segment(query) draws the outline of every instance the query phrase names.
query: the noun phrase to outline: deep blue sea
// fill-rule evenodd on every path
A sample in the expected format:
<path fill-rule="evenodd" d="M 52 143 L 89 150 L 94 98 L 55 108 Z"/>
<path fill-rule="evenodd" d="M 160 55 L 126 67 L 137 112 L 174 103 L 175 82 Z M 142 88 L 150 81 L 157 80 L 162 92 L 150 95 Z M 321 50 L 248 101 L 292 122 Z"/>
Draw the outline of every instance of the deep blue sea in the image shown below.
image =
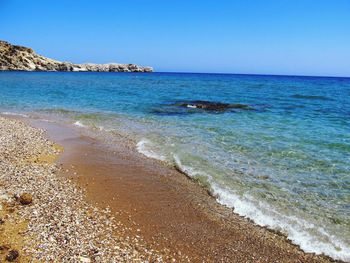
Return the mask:
<path fill-rule="evenodd" d="M 110 134 L 117 133 L 132 139 L 135 143 L 135 149 L 149 157 L 159 159 L 177 167 L 211 188 L 219 202 L 233 208 L 235 212 L 253 220 L 258 224 L 282 231 L 293 242 L 308 252 L 324 253 L 334 258 L 350 261 L 350 78 L 332 78 L 242 75 L 153 73 L 88 73 L 0 72 L 0 112 L 7 114 L 18 113 L 42 118 L 57 117 L 86 129 L 98 129 Z M 237 108 L 224 111 L 208 111 L 196 108 L 179 106 L 181 102 L 195 100 L 246 104 L 250 108 Z"/>

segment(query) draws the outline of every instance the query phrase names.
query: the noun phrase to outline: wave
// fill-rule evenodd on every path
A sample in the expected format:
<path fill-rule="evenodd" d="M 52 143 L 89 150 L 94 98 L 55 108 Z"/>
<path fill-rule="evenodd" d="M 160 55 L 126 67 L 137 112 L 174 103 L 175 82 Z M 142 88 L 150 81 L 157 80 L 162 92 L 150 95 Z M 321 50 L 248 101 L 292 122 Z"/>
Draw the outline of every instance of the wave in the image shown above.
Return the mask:
<path fill-rule="evenodd" d="M 81 121 L 77 121 L 73 124 L 79 127 L 86 127 L 86 125 L 84 125 Z"/>
<path fill-rule="evenodd" d="M 147 157 L 155 159 L 162 161 L 166 161 L 166 160 L 165 156 L 162 155 L 151 149 L 152 142 L 150 140 L 146 139 L 141 139 L 136 145 L 137 151 Z"/>
<path fill-rule="evenodd" d="M 250 219 L 260 226 L 279 231 L 284 234 L 286 234 L 288 239 L 294 244 L 299 245 L 302 250 L 309 253 L 324 254 L 336 259 L 347 261 L 350 261 L 350 249 L 341 241 L 321 227 L 318 227 L 307 221 L 297 217 L 284 215 L 278 212 L 271 206 L 260 201 L 255 200 L 248 195 L 241 197 L 236 194 L 231 190 L 227 189 L 213 183 L 212 188 L 217 197 L 217 201 L 221 204 L 233 208 L 235 213 Z M 316 233 L 316 235 L 309 234 L 311 232 Z"/>
<path fill-rule="evenodd" d="M 328 233 L 325 229 L 303 219 L 295 216 L 290 216 L 280 213 L 271 205 L 255 199 L 247 193 L 240 197 L 233 189 L 229 189 L 217 183 L 210 174 L 199 169 L 182 163 L 181 158 L 174 153 L 173 160 L 175 168 L 189 177 L 198 181 L 210 191 L 211 195 L 215 197 L 217 202 L 232 209 L 237 214 L 246 218 L 253 220 L 257 225 L 279 231 L 287 236 L 288 239 L 293 243 L 300 246 L 301 249 L 309 253 L 324 254 L 338 260 L 350 261 L 350 250 L 346 244 L 330 233 Z M 159 154 L 146 147 L 152 145 L 151 141 L 143 138 L 137 145 L 138 151 L 148 157 L 165 160 Z"/>
<path fill-rule="evenodd" d="M 60 114 L 65 115 L 72 115 L 81 113 L 79 111 L 71 110 L 64 108 L 48 108 L 46 109 L 41 109 L 37 110 L 37 112 L 52 113 Z"/>
<path fill-rule="evenodd" d="M 76 119 L 81 120 L 98 121 L 106 121 L 111 119 L 111 116 L 107 115 L 108 114 L 98 113 L 78 113 L 73 117 Z"/>
<path fill-rule="evenodd" d="M 25 114 L 12 112 L 1 112 L 1 114 L 5 115 L 14 116 L 18 116 L 26 118 L 30 117 L 29 116 Z"/>

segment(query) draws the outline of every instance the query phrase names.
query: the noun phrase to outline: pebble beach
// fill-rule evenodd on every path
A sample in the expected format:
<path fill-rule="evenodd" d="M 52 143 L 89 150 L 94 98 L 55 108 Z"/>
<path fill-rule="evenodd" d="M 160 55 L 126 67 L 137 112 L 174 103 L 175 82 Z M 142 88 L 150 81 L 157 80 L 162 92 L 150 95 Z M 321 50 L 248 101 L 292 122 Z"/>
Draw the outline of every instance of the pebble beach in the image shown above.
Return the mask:
<path fill-rule="evenodd" d="M 140 237 L 120 237 L 125 230 L 118 220 L 112 216 L 108 208 L 102 210 L 86 202 L 84 198 L 84 191 L 68 179 L 57 176 L 60 168 L 55 162 L 58 155 L 64 149 L 46 138 L 44 130 L 33 128 L 18 120 L 8 119 L 0 117 L 0 238 L 0 262 L 163 262 L 162 258 L 159 253 L 147 248 Z"/>
<path fill-rule="evenodd" d="M 130 152 L 121 143 L 117 152 L 102 147 L 102 142 L 82 135 L 78 132 L 66 126 L 25 119 L 0 117 L 0 262 L 335 262 L 330 258 L 304 252 L 287 240 L 285 236 L 255 225 L 251 222 L 231 212 L 229 208 L 221 206 L 198 184 L 172 168 Z"/>

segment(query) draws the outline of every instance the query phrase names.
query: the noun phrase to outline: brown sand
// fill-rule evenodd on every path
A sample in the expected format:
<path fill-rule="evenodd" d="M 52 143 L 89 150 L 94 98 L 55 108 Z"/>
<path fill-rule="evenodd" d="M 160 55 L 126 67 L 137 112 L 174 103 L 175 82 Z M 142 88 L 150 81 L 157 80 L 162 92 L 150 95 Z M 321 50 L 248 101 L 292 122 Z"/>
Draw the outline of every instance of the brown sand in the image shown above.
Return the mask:
<path fill-rule="evenodd" d="M 110 206 L 113 213 L 117 214 L 122 223 L 130 227 L 130 235 L 141 235 L 152 248 L 160 250 L 169 249 L 169 253 L 173 255 L 180 263 L 187 258 L 192 262 L 331 262 L 330 258 L 302 252 L 297 246 L 290 243 L 284 236 L 255 225 L 248 220 L 233 213 L 231 209 L 219 205 L 202 187 L 174 169 L 154 160 L 146 158 L 139 154 L 121 145 L 112 150 L 98 140 L 82 136 L 79 131 L 65 126 L 47 123 L 32 121 L 33 126 L 47 129 L 50 139 L 63 146 L 65 150 L 58 162 L 63 166 L 63 175 L 71 178 L 87 190 L 88 200 L 102 207 Z"/>

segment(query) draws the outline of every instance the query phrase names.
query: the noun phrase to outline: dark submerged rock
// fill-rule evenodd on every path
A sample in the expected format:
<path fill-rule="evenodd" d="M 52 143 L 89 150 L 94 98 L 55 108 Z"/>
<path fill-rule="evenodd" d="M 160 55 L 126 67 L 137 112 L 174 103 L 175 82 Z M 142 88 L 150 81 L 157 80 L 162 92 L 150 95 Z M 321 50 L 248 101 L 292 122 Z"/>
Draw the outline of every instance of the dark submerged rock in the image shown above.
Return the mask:
<path fill-rule="evenodd" d="M 150 108 L 149 111 L 150 113 L 163 116 L 185 116 L 191 114 L 196 114 L 205 112 L 212 113 L 235 112 L 239 111 L 252 110 L 257 110 L 249 105 L 243 104 L 233 104 L 218 102 L 198 100 L 194 100 L 192 101 L 182 101 L 168 102 L 160 104 Z"/>
<path fill-rule="evenodd" d="M 208 111 L 224 111 L 230 109 L 234 109 L 249 110 L 253 109 L 248 105 L 244 104 L 233 104 L 217 102 L 207 101 L 198 100 L 194 100 L 194 101 L 181 102 L 177 104 L 178 106 L 190 108 L 207 110 Z"/>

